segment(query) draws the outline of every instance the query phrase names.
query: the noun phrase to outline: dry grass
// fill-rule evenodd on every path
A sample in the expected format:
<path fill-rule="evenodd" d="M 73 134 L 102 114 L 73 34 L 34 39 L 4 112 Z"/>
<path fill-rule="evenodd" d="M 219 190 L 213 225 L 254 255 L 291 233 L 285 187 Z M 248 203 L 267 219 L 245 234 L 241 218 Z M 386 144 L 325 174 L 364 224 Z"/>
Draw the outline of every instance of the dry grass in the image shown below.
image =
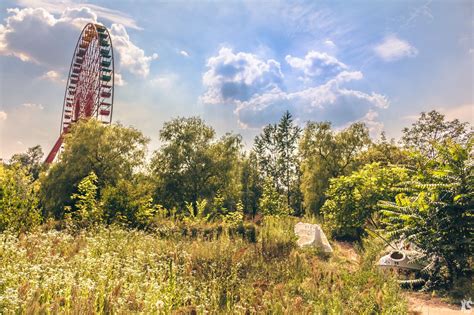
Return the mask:
<path fill-rule="evenodd" d="M 259 230 L 258 242 L 251 243 L 239 238 L 233 238 L 224 233 L 220 237 L 209 240 L 198 238 L 164 238 L 155 233 L 126 230 L 118 227 L 100 228 L 73 234 L 63 231 L 48 230 L 24 234 L 19 237 L 6 233 L 0 235 L 0 313 L 68 313 L 81 314 L 104 313 L 201 313 L 208 311 L 216 313 L 275 313 L 370 314 L 375 313 L 398 314 L 406 312 L 406 306 L 396 282 L 374 269 L 371 261 L 354 262 L 338 248 L 331 259 L 311 250 L 302 250 L 295 247 L 291 219 L 268 220 Z"/>

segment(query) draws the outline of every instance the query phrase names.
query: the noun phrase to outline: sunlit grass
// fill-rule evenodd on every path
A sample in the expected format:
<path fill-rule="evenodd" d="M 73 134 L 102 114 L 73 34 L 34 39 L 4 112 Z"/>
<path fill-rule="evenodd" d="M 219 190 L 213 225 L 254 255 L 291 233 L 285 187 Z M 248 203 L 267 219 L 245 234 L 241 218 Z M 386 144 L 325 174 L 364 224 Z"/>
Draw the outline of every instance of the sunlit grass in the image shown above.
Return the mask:
<path fill-rule="evenodd" d="M 242 238 L 229 236 L 225 230 L 220 236 L 205 240 L 201 237 L 165 237 L 156 233 L 126 230 L 119 227 L 99 228 L 74 234 L 64 231 L 38 231 L 18 236 L 7 233 L 0 234 L 0 309 L 5 313 L 39 313 L 43 312 L 62 313 L 132 313 L 136 312 L 151 313 L 193 312 L 202 313 L 206 311 L 244 313 L 248 312 L 349 314 L 360 313 L 405 313 L 406 306 L 394 281 L 376 270 L 370 261 L 359 263 L 344 258 L 336 245 L 335 255 L 330 258 L 320 256 L 316 251 L 298 249 L 295 245 L 291 219 L 271 219 L 259 228 L 257 242 L 253 243 Z"/>

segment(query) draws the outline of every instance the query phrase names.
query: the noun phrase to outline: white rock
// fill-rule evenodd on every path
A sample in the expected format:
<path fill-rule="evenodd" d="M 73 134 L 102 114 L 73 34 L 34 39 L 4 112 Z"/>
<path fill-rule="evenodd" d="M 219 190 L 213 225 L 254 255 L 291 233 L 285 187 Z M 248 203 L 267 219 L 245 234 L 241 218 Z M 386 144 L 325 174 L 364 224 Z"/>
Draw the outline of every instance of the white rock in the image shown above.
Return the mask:
<path fill-rule="evenodd" d="M 320 226 L 316 224 L 312 224 L 299 222 L 295 225 L 294 230 L 295 234 L 299 237 L 297 243 L 300 247 L 307 246 L 312 246 L 321 248 L 323 252 L 330 253 L 334 252 L 329 243 L 327 238 Z"/>

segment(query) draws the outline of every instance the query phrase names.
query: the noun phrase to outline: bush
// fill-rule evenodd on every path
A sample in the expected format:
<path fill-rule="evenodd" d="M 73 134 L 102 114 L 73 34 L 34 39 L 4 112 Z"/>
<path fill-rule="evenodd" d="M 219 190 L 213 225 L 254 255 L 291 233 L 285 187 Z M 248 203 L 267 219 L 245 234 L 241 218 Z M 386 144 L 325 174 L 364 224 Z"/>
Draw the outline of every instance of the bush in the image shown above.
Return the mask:
<path fill-rule="evenodd" d="M 377 222 L 376 214 L 379 210 L 377 201 L 392 198 L 397 194 L 393 189 L 399 183 L 408 180 L 408 173 L 406 169 L 399 167 L 391 166 L 383 167 L 378 163 L 366 164 L 362 169 L 347 176 L 341 176 L 330 180 L 330 186 L 326 193 L 327 198 L 321 210 L 324 216 L 325 227 L 327 226 L 333 237 L 340 238 L 359 239 L 364 233 L 364 228 L 368 223 L 377 226 Z"/>
<path fill-rule="evenodd" d="M 381 203 L 382 208 L 389 235 L 392 239 L 405 238 L 424 250 L 431 262 L 427 269 L 429 278 L 426 284 L 426 288 L 449 289 L 461 279 L 466 277 L 472 279 L 474 244 L 473 236 L 474 232 L 474 180 L 472 174 L 473 168 L 472 153 L 473 143 L 472 139 L 467 145 L 456 144 L 449 140 L 435 145 L 436 156 L 424 162 L 424 167 L 417 169 L 417 175 L 403 186 L 403 193 L 398 195 L 395 202 L 387 201 Z"/>
<path fill-rule="evenodd" d="M 0 232 L 9 229 L 16 231 L 26 231 L 39 224 L 41 220 L 41 213 L 38 207 L 38 199 L 37 195 L 39 188 L 39 183 L 33 180 L 27 169 L 17 164 L 6 166 L 0 163 Z"/>

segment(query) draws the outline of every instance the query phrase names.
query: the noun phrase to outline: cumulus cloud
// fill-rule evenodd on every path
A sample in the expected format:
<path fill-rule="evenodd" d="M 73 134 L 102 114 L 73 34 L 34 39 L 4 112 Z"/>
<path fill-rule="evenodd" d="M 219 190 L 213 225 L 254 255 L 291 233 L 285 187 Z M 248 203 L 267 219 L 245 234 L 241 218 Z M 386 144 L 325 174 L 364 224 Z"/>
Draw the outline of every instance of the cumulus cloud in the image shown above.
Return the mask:
<path fill-rule="evenodd" d="M 314 51 L 309 51 L 304 58 L 292 57 L 291 55 L 287 55 L 285 59 L 290 66 L 303 72 L 306 76 L 311 77 L 318 76 L 324 73 L 327 74 L 334 74 L 348 68 L 345 64 L 341 62 L 336 58 L 325 53 Z"/>
<path fill-rule="evenodd" d="M 134 44 L 131 41 L 125 27 L 120 24 L 112 24 L 110 32 L 115 50 L 119 53 L 119 63 L 122 69 L 126 69 L 132 73 L 143 77 L 147 77 L 150 69 L 150 62 L 158 58 L 158 55 L 155 53 L 150 56 L 146 56 L 144 50 L 138 47 Z"/>
<path fill-rule="evenodd" d="M 85 7 L 93 11 L 99 18 L 104 19 L 113 23 L 121 24 L 128 28 L 141 29 L 137 24 L 135 20 L 126 14 L 122 12 L 97 5 L 85 3 L 78 3 L 78 1 L 72 0 L 62 0 L 58 1 L 44 0 L 17 0 L 18 4 L 24 7 L 33 7 L 37 8 L 40 7 L 45 9 L 49 12 L 55 14 L 62 14 L 65 10 L 72 9 L 81 9 Z"/>
<path fill-rule="evenodd" d="M 0 111 L 0 121 L 4 121 L 6 120 L 8 116 L 6 112 L 4 111 Z"/>
<path fill-rule="evenodd" d="M 120 73 L 115 72 L 114 75 L 114 85 L 117 86 L 123 86 L 127 84 L 126 81 L 125 81 Z"/>
<path fill-rule="evenodd" d="M 262 60 L 253 54 L 241 52 L 235 53 L 229 48 L 224 47 L 220 49 L 217 56 L 209 58 L 207 64 L 208 70 L 203 76 L 203 83 L 207 90 L 201 99 L 204 103 L 213 104 L 217 104 L 235 100 L 244 101 L 248 100 L 256 93 L 271 90 L 281 84 L 283 77 L 280 67 L 280 63 L 272 59 L 266 60 Z"/>
<path fill-rule="evenodd" d="M 0 54 L 14 56 L 26 62 L 31 62 L 49 67 L 54 70 L 47 73 L 45 78 L 54 80 L 55 71 L 64 70 L 68 67 L 72 53 L 72 49 L 75 45 L 81 29 L 89 22 L 98 23 L 98 15 L 89 7 L 67 7 L 55 16 L 44 8 L 7 9 L 9 16 L 5 19 L 5 24 L 0 24 Z M 120 24 L 112 24 L 110 31 L 118 60 L 119 70 L 126 70 L 139 76 L 146 77 L 149 72 L 151 61 L 158 58 L 157 53 L 147 57 L 144 51 L 132 42 L 124 25 Z"/>
<path fill-rule="evenodd" d="M 184 50 L 182 50 L 181 49 L 180 54 L 185 57 L 189 57 L 189 53 Z"/>
<path fill-rule="evenodd" d="M 203 76 L 203 82 L 207 89 L 202 98 L 205 103 L 212 104 L 232 104 L 239 123 L 244 128 L 259 128 L 266 124 L 277 121 L 285 110 L 289 110 L 294 116 L 297 121 L 315 120 L 319 121 L 326 120 L 332 121 L 336 126 L 343 126 L 348 123 L 356 121 L 366 121 L 376 127 L 377 110 L 389 107 L 389 101 L 384 95 L 373 92 L 369 93 L 344 87 L 348 82 L 362 80 L 364 75 L 359 71 L 348 71 L 348 66 L 328 54 L 311 51 L 303 58 L 287 56 L 287 61 L 292 66 L 292 71 L 303 71 L 307 75 L 318 75 L 329 78 L 321 84 L 294 91 L 284 91 L 284 77 L 276 60 L 265 61 L 255 55 L 241 52 L 233 53 L 230 49 L 222 48 L 217 57 L 211 57 L 208 62 L 208 70 Z M 227 84 L 233 88 L 229 92 Z"/>
<path fill-rule="evenodd" d="M 380 94 L 374 93 L 368 94 L 360 91 L 341 88 L 340 85 L 346 82 L 363 79 L 361 72 L 343 72 L 338 75 L 324 84 L 294 92 L 289 93 L 276 89 L 262 95 L 258 95 L 246 102 L 239 102 L 235 111 L 241 126 L 251 128 L 258 128 L 268 123 L 273 122 L 279 119 L 285 110 L 289 110 L 293 113 L 295 117 L 302 121 L 307 120 L 316 120 L 320 121 L 327 120 L 333 122 L 336 126 L 340 126 L 350 122 L 363 120 L 368 111 L 378 108 L 386 108 L 389 103 L 386 97 Z"/>
<path fill-rule="evenodd" d="M 400 39 L 394 35 L 389 36 L 385 37 L 384 41 L 374 47 L 375 53 L 382 59 L 386 61 L 394 61 L 406 57 L 413 57 L 418 54 L 418 50 L 408 42 L 404 40 Z"/>

